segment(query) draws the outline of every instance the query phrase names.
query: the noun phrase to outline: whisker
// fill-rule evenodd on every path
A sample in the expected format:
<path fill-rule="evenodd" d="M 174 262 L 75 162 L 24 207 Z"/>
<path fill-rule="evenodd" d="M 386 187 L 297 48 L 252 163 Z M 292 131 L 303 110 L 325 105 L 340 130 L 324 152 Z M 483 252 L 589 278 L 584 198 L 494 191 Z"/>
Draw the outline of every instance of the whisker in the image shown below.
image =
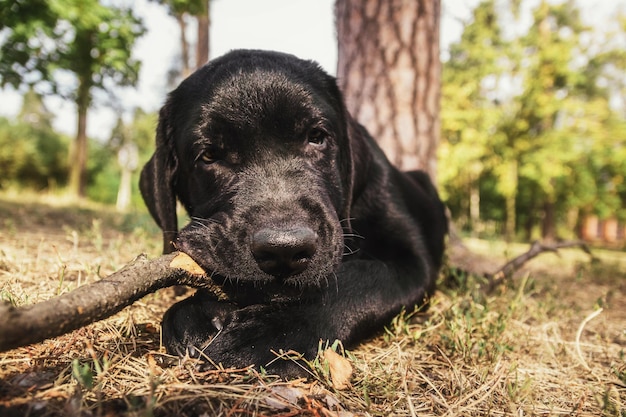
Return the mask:
<path fill-rule="evenodd" d="M 344 249 L 345 249 L 342 255 L 343 256 L 347 256 L 352 255 L 359 252 L 360 250 L 359 248 L 355 249 L 351 249 L 348 245 L 344 244 Z"/>
<path fill-rule="evenodd" d="M 191 222 L 196 223 L 198 223 L 205 226 L 209 224 L 220 224 L 222 223 L 217 220 L 212 218 L 204 218 L 194 216 L 190 217 Z"/>
<path fill-rule="evenodd" d="M 350 238 L 354 238 L 365 239 L 365 237 L 361 235 L 354 233 L 343 233 L 343 237 L 346 238 L 346 237 Z"/>

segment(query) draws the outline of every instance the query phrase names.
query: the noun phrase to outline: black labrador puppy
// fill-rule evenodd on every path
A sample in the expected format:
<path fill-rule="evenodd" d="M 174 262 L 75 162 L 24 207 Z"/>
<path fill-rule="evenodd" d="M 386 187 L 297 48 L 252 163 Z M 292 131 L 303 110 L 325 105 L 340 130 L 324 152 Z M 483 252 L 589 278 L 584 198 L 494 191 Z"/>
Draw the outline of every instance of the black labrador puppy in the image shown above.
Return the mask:
<path fill-rule="evenodd" d="M 340 341 L 350 347 L 385 326 L 402 308 L 422 304 L 433 291 L 441 263 L 447 226 L 444 209 L 428 176 L 420 171 L 404 173 L 392 167 L 372 138 L 347 112 L 335 80 L 315 63 L 277 52 L 239 50 L 213 60 L 182 82 L 169 96 L 161 111 L 156 136 L 156 151 L 141 173 L 140 188 L 147 206 L 164 234 L 164 253 L 177 249 L 190 255 L 229 296 L 230 302 L 218 302 L 211 293 L 201 290 L 171 308 L 163 318 L 163 340 L 169 352 L 180 355 L 200 356 L 230 368 L 255 364 L 285 377 L 303 374 L 295 362 L 276 358 L 279 352 L 296 351 L 311 359 L 316 355 L 320 341 Z M 175 200 L 179 199 L 192 220 L 178 232 Z"/>

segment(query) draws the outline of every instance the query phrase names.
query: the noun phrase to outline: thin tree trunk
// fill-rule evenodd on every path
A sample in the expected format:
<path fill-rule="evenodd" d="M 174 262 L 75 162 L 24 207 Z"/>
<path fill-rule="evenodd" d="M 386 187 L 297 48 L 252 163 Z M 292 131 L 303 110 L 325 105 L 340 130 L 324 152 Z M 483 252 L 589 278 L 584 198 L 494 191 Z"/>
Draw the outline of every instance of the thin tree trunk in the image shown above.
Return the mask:
<path fill-rule="evenodd" d="M 180 31 L 181 53 L 181 60 L 182 64 L 181 73 L 183 79 L 188 77 L 191 73 L 189 53 L 189 45 L 186 34 L 186 23 L 183 14 L 177 14 L 176 19 L 179 25 Z"/>
<path fill-rule="evenodd" d="M 556 239 L 556 209 L 554 201 L 546 201 L 543 206 L 544 215 L 542 223 L 542 236 L 544 241 L 550 242 L 554 242 Z"/>
<path fill-rule="evenodd" d="M 122 167 L 121 170 L 120 185 L 118 191 L 116 203 L 116 209 L 121 212 L 125 211 L 129 206 L 131 201 L 132 187 L 132 171 L 125 167 Z"/>
<path fill-rule="evenodd" d="M 90 86 L 89 82 L 85 80 L 81 80 L 78 90 L 78 96 L 76 101 L 78 117 L 77 126 L 77 132 L 70 156 L 69 167 L 70 165 L 69 186 L 70 192 L 77 197 L 84 197 L 86 188 L 86 169 L 88 149 L 87 130 L 87 114 L 90 101 Z"/>
<path fill-rule="evenodd" d="M 336 15 L 338 38 L 338 81 L 345 95 L 348 108 L 352 115 L 369 130 L 383 148 L 390 160 L 403 169 L 424 169 L 434 178 L 436 170 L 436 151 L 440 134 L 439 108 L 441 67 L 439 55 L 440 0 L 336 0 Z"/>
<path fill-rule="evenodd" d="M 480 191 L 478 179 L 471 182 L 470 187 L 470 200 L 469 204 L 470 218 L 470 224 L 472 232 L 472 236 L 476 236 L 476 232 L 480 222 Z"/>
<path fill-rule="evenodd" d="M 508 170 L 501 180 L 506 184 L 507 184 L 506 189 L 503 193 L 505 198 L 506 210 L 505 235 L 508 240 L 511 240 L 515 237 L 517 220 L 517 210 L 516 203 L 518 184 L 518 161 L 514 160 L 509 163 Z"/>
<path fill-rule="evenodd" d="M 201 67 L 206 64 L 209 58 L 209 45 L 210 37 L 209 39 L 210 15 L 210 2 L 206 0 L 206 14 L 197 16 L 197 32 L 196 55 L 196 69 Z"/>

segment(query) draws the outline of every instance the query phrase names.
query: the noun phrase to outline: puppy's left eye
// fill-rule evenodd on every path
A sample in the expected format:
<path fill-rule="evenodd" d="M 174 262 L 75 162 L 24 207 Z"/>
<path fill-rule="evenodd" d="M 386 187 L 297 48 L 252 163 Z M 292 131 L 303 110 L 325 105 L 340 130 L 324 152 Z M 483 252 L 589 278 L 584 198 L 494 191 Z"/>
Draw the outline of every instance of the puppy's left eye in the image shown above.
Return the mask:
<path fill-rule="evenodd" d="M 326 145 L 325 144 L 328 136 L 326 132 L 321 129 L 317 128 L 311 128 L 307 134 L 307 139 L 308 143 L 313 145 L 320 146 Z"/>

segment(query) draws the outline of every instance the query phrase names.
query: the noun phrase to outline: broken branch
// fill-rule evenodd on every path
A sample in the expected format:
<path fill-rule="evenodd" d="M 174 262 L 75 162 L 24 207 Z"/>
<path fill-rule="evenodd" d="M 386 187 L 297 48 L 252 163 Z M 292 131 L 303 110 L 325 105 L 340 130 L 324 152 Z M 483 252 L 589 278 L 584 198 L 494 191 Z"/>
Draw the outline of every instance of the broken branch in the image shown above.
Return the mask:
<path fill-rule="evenodd" d="M 558 242 L 551 244 L 547 244 L 536 241 L 532 243 L 529 250 L 508 262 L 495 272 L 486 276 L 487 282 L 484 287 L 484 291 L 488 294 L 492 292 L 495 288 L 509 278 L 527 262 L 542 253 L 549 252 L 558 253 L 558 250 L 563 248 L 578 247 L 585 252 L 590 255 L 592 254 L 587 244 L 581 241 L 568 241 Z"/>
<path fill-rule="evenodd" d="M 40 303 L 21 307 L 15 307 L 8 304 L 0 304 L 0 352 L 35 343 L 67 333 L 89 324 L 109 317 L 148 294 L 160 289 L 175 285 L 187 285 L 200 288 L 207 288 L 220 299 L 226 299 L 220 288 L 207 276 L 193 260 L 183 253 L 175 252 L 150 261 L 143 254 L 120 270 L 99 281 L 78 288 L 70 292 Z"/>

